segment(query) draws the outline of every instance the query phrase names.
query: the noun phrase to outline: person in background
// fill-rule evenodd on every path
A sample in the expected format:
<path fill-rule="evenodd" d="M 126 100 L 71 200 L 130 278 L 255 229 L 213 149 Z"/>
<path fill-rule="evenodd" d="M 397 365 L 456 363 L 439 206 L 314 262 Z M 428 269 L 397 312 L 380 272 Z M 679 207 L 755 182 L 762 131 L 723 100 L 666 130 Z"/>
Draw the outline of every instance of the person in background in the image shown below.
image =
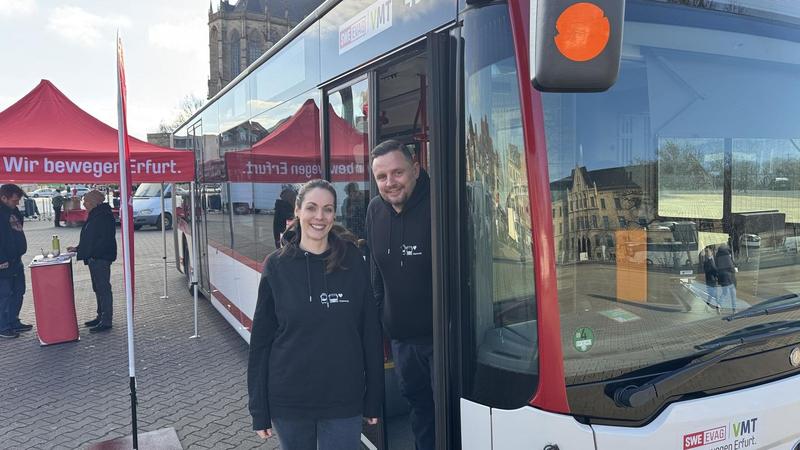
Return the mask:
<path fill-rule="evenodd" d="M 721 290 L 719 301 L 721 307 L 725 298 L 729 299 L 731 303 L 731 308 L 735 313 L 737 296 L 736 289 L 736 278 L 735 274 L 737 270 L 735 266 L 732 254 L 730 248 L 727 244 L 723 244 L 718 247 L 716 255 L 716 263 L 718 280 Z"/>
<path fill-rule="evenodd" d="M 343 203 L 343 218 L 345 226 L 354 234 L 360 238 L 365 237 L 365 225 L 366 207 L 365 196 L 359 188 L 358 183 L 353 182 L 346 184 L 345 191 L 347 195 Z"/>
<path fill-rule="evenodd" d="M 56 193 L 52 196 L 51 201 L 54 213 L 54 217 L 55 227 L 61 227 L 61 213 L 64 203 L 64 199 L 59 189 L 56 189 Z"/>
<path fill-rule="evenodd" d="M 287 221 L 292 220 L 294 216 L 295 203 L 297 195 L 297 193 L 292 187 L 286 187 L 281 192 L 275 202 L 273 224 L 273 233 L 275 248 L 280 248 L 280 241 L 281 235 L 286 229 L 287 225 Z"/>
<path fill-rule="evenodd" d="M 371 152 L 371 167 L 379 192 L 369 203 L 366 216 L 366 232 L 373 265 L 372 282 L 376 301 L 382 308 L 383 327 L 391 339 L 391 347 L 401 392 L 411 407 L 410 419 L 417 450 L 433 450 L 435 446 L 435 418 L 433 385 L 433 318 L 430 188 L 430 178 L 414 159 L 412 152 L 399 141 L 389 140 L 377 145 Z"/>
<path fill-rule="evenodd" d="M 113 296 L 110 281 L 110 269 L 117 256 L 116 229 L 116 222 L 110 206 L 104 202 L 105 197 L 102 192 L 93 189 L 83 197 L 84 208 L 88 211 L 88 217 L 81 230 L 78 246 L 66 248 L 71 252 L 77 252 L 77 259 L 88 265 L 97 303 L 97 317 L 85 323 L 92 333 L 106 331 L 112 329 L 113 309 Z"/>
<path fill-rule="evenodd" d="M 363 416 L 369 424 L 376 424 L 380 415 L 384 389 L 382 345 L 379 318 L 369 281 L 369 272 L 361 253 L 353 243 L 354 237 L 335 224 L 336 190 L 325 180 L 311 180 L 302 187 L 297 196 L 294 210 L 296 217 L 284 235 L 283 246 L 269 255 L 264 263 L 251 335 L 248 374 L 249 410 L 253 420 L 253 428 L 262 439 L 273 436 L 272 427 L 276 429 L 282 450 L 353 450 L 359 448 Z"/>
<path fill-rule="evenodd" d="M 27 241 L 23 229 L 24 219 L 17 206 L 21 198 L 25 197 L 24 191 L 18 186 L 14 184 L 5 184 L 0 187 L 0 338 L 17 338 L 20 332 L 32 330 L 32 325 L 22 323 L 19 318 L 26 287 L 24 268 L 21 257 L 27 252 Z"/>
<path fill-rule="evenodd" d="M 713 247 L 707 246 L 704 250 L 702 265 L 703 263 L 703 271 L 705 275 L 705 282 L 710 305 L 719 309 L 718 292 L 719 288 L 718 275 L 714 255 Z"/>

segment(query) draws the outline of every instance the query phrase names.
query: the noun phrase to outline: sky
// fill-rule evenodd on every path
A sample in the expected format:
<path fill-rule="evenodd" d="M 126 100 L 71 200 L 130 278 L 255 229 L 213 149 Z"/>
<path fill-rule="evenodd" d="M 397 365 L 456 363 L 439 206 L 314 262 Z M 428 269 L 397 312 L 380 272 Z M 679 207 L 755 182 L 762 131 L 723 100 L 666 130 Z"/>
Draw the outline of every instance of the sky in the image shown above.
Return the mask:
<path fill-rule="evenodd" d="M 0 51 L 2 66 L 0 73 L 0 110 L 7 108 L 34 88 L 41 79 L 48 79 L 77 105 L 100 120 L 116 128 L 116 61 L 115 38 L 118 28 L 123 40 L 127 83 L 128 127 L 132 136 L 145 140 L 147 132 L 156 132 L 160 121 L 171 122 L 177 114 L 180 100 L 189 94 L 206 99 L 208 72 L 208 0 L 0 0 Z"/>

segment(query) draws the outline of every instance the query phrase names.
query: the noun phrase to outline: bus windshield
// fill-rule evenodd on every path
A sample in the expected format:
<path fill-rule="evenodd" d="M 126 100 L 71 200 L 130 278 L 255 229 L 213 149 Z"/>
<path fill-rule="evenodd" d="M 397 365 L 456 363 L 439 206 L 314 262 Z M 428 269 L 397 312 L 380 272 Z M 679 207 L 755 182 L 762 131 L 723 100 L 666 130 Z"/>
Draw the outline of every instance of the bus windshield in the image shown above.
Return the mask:
<path fill-rule="evenodd" d="M 699 1 L 627 1 L 620 79 L 608 92 L 588 94 L 542 93 L 551 187 L 560 310 L 567 386 L 610 380 L 695 354 L 699 345 L 743 328 L 778 320 L 800 320 L 798 309 L 788 308 L 774 315 L 749 315 L 739 320 L 723 320 L 767 300 L 800 292 L 800 256 L 797 251 L 800 217 L 800 56 L 800 22 L 778 11 L 758 9 L 765 1 L 739 1 L 727 8 L 704 8 Z"/>

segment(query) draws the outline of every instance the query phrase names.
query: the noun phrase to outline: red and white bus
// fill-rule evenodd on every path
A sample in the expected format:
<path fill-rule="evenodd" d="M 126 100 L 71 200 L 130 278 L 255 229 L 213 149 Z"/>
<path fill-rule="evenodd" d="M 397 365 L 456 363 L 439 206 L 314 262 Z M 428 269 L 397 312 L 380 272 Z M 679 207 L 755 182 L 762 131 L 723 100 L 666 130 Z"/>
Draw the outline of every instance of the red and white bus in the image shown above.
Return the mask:
<path fill-rule="evenodd" d="M 245 340 L 249 340 L 261 264 L 286 221 L 286 208 L 299 184 L 317 176 L 330 180 L 339 190 L 339 221 L 360 236 L 366 204 L 377 192 L 369 172 L 368 150 L 386 138 L 399 139 L 413 149 L 432 179 L 433 308 L 438 449 L 800 449 L 800 257 L 784 243 L 797 240 L 800 206 L 800 4 L 771 0 L 596 0 L 565 12 L 574 0 L 328 0 L 237 77 L 173 135 L 176 145 L 197 151 L 197 208 L 189 215 L 187 185 L 176 190 L 176 247 L 180 270 L 188 274 L 196 250 L 200 291 Z M 364 448 L 413 449 L 406 411 L 393 380 L 391 354 L 386 357 L 386 411 L 379 427 L 364 427 Z M 709 258 L 737 282 L 717 287 L 704 267 Z M 727 249 L 736 267 L 723 267 Z"/>

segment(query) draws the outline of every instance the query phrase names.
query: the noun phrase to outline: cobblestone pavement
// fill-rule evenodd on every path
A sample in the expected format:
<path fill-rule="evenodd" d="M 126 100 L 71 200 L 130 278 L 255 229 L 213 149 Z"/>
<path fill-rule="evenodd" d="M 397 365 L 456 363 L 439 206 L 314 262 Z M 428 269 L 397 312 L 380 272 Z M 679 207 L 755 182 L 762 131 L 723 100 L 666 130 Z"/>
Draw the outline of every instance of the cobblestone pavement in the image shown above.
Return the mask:
<path fill-rule="evenodd" d="M 144 229 L 136 232 L 136 354 L 139 406 L 138 421 L 140 433 L 173 426 L 185 448 L 279 448 L 276 437 L 262 443 L 252 431 L 247 406 L 246 377 L 247 345 L 203 297 L 199 302 L 199 339 L 188 339 L 193 333 L 192 298 L 187 291 L 185 278 L 173 266 L 172 233 L 168 233 L 168 300 L 162 300 L 164 271 L 161 232 Z M 122 263 L 120 258 L 112 267 L 112 284 L 114 289 L 115 323 L 110 333 L 91 334 L 81 325 L 81 341 L 41 348 L 36 335 L 36 328 L 17 339 L 0 341 L 0 449 L 45 448 L 84 448 L 93 443 L 131 434 L 130 405 Z M 29 253 L 25 258 L 26 265 L 41 248 L 48 249 L 54 233 L 59 234 L 62 247 L 78 244 L 78 228 L 56 228 L 45 222 L 27 222 L 25 228 L 29 243 Z M 94 318 L 95 302 L 87 267 L 79 262 L 73 266 L 78 323 Z M 29 273 L 28 286 L 21 316 L 23 322 L 35 324 Z"/>

